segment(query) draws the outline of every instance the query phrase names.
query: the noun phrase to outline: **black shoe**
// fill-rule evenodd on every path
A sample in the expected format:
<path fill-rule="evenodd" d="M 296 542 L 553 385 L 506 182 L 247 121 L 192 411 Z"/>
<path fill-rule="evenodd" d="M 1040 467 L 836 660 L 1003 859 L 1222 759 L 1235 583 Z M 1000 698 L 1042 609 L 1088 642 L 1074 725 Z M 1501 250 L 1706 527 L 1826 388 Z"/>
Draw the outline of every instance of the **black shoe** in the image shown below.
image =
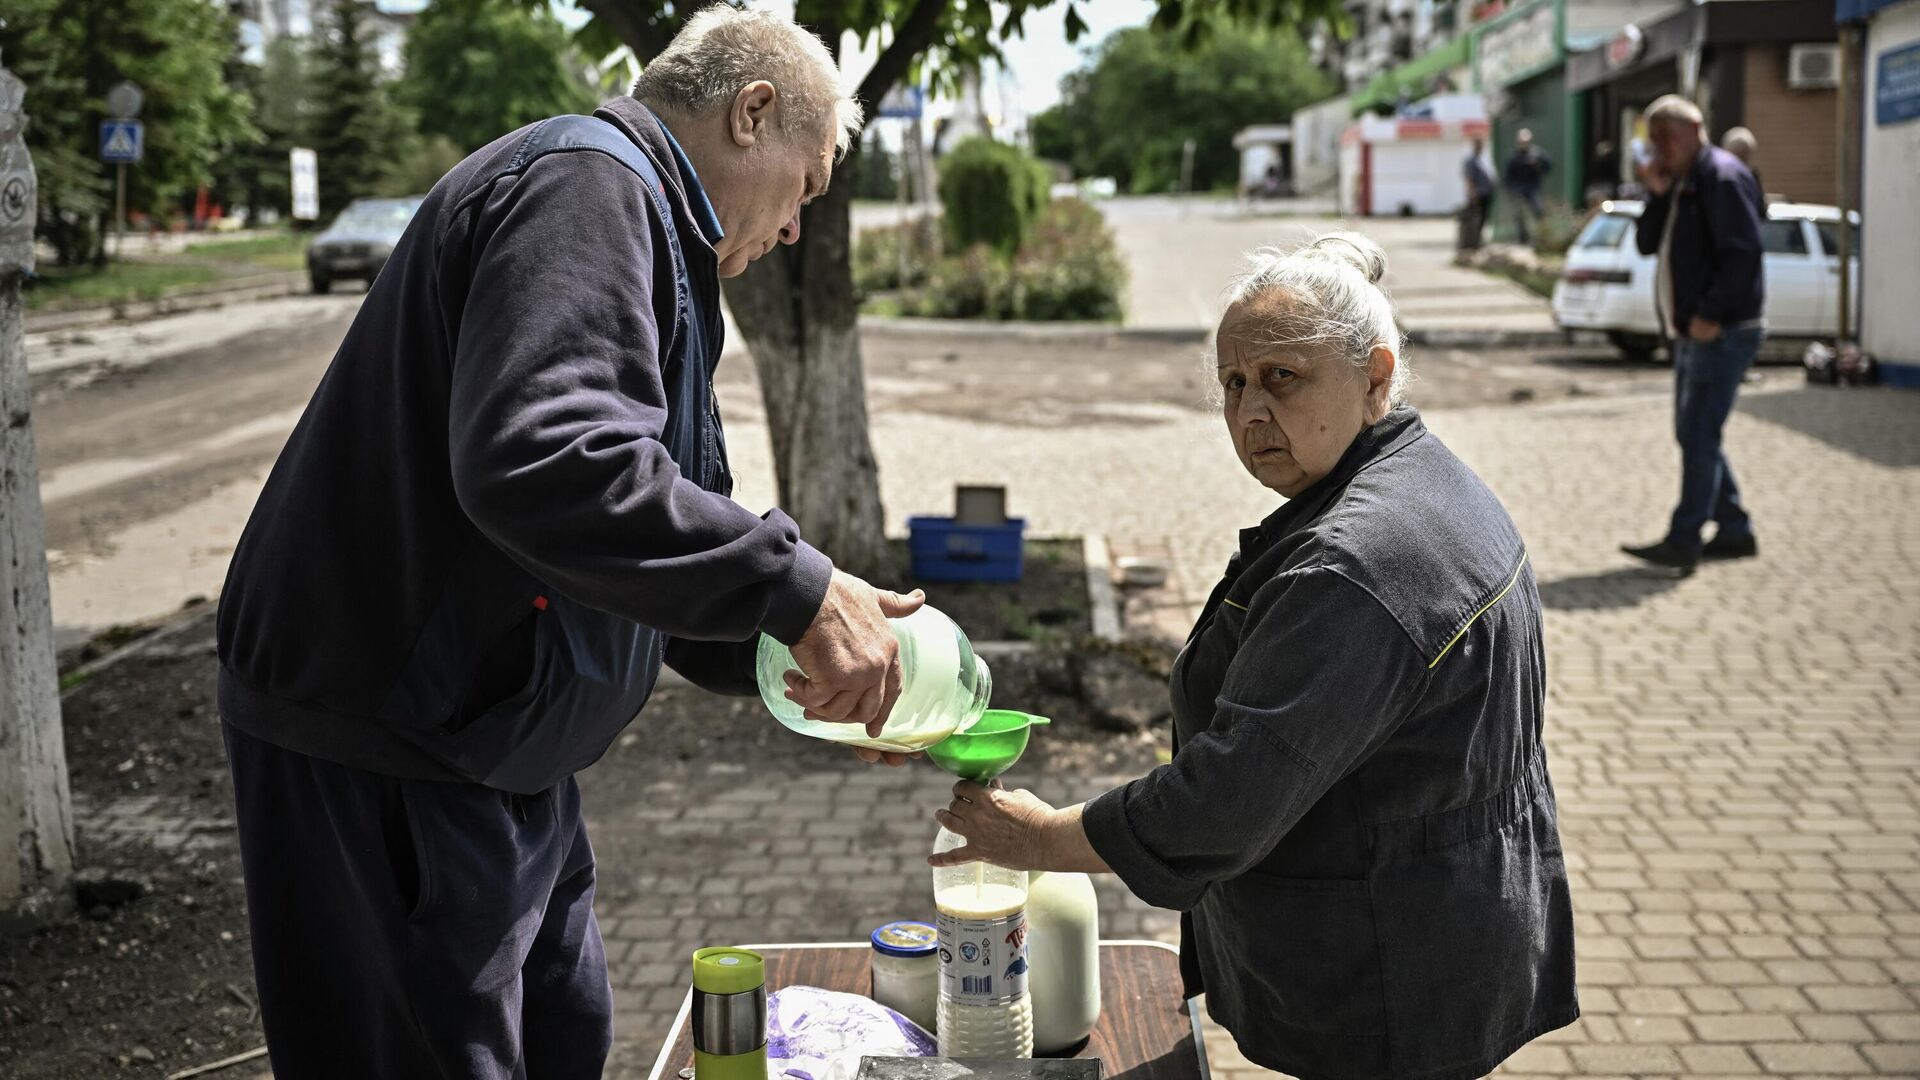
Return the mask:
<path fill-rule="evenodd" d="M 1620 550 L 1629 555 L 1655 565 L 1671 568 L 1686 573 L 1691 573 L 1700 561 L 1700 553 L 1664 540 L 1655 544 L 1643 546 L 1622 545 Z"/>
<path fill-rule="evenodd" d="M 1731 537 L 1717 536 L 1703 547 L 1701 555 L 1704 560 L 1728 560 L 1757 557 L 1757 539 L 1750 533 L 1743 536 Z"/>

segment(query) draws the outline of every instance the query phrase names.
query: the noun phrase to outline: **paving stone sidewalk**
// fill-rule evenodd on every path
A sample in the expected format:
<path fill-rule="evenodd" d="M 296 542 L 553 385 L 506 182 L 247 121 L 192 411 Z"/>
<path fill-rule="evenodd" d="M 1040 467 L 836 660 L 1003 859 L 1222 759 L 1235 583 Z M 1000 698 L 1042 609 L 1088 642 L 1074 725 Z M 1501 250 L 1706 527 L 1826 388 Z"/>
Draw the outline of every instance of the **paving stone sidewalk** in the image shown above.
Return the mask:
<path fill-rule="evenodd" d="M 1659 534 L 1678 482 L 1668 400 L 1653 397 L 1429 414 L 1429 423 L 1503 496 L 1528 539 L 1547 606 L 1550 687 L 1548 739 L 1574 887 L 1584 1020 L 1523 1050 L 1499 1076 L 1920 1076 L 1920 528 L 1920 395 L 1795 389 L 1747 396 L 1729 426 L 1729 454 L 1756 516 L 1764 557 L 1677 580 L 1634 568 L 1613 547 Z M 696 945 L 743 941 L 856 940 L 878 921 L 927 911 L 924 853 L 946 781 L 929 769 L 750 779 L 707 765 L 668 785 L 630 820 L 594 820 L 596 830 L 652 828 L 687 840 L 686 852 L 643 867 L 602 867 L 629 899 L 602 904 L 622 1037 L 611 1076 L 644 1076 L 685 988 L 684 956 Z M 889 507 L 945 506 L 956 460 L 968 462 L 969 480 L 1013 483 L 1017 508 L 1041 532 L 1106 531 L 1117 549 L 1165 552 L 1190 610 L 1232 548 L 1235 530 L 1262 517 L 1273 501 L 1238 472 L 1215 418 L 1171 412 L 1124 425 L 1066 430 L 879 415 L 873 427 Z M 1106 936 L 1170 938 L 1174 920 L 1102 885 Z M 769 477 L 763 431 L 735 421 L 729 436 L 742 480 Z M 1122 777 L 1020 777 L 1049 800 L 1080 800 Z M 1217 1076 L 1258 1076 L 1216 1032 L 1209 1042 Z M 747 491 L 747 505 L 771 503 L 771 492 Z"/>

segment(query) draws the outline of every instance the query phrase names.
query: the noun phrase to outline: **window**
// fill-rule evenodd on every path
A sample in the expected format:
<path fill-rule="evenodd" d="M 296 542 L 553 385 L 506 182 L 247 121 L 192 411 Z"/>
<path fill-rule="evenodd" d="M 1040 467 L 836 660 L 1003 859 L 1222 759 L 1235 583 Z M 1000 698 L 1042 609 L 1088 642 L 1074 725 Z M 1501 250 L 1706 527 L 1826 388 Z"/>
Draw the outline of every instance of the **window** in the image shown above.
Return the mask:
<path fill-rule="evenodd" d="M 1803 255 L 1808 254 L 1803 227 L 1800 219 L 1779 219 L 1763 221 L 1761 231 L 1763 250 L 1766 254 Z"/>
<path fill-rule="evenodd" d="M 1602 214 L 1593 219 L 1582 234 L 1577 245 L 1582 248 L 1592 248 L 1609 249 L 1618 247 L 1633 225 L 1632 219 L 1619 214 Z"/>
<path fill-rule="evenodd" d="M 1837 259 L 1839 252 L 1838 221 L 1818 221 L 1816 225 L 1824 253 Z M 1858 258 L 1861 249 L 1860 226 L 1853 222 L 1849 227 L 1850 256 Z"/>

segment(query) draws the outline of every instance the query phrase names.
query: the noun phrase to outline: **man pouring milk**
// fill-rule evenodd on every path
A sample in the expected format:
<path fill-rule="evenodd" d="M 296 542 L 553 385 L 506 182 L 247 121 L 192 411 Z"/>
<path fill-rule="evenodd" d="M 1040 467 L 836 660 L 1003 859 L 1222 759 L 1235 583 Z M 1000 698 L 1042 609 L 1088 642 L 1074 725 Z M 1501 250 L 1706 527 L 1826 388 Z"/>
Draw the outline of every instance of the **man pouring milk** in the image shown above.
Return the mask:
<path fill-rule="evenodd" d="M 879 725 L 900 693 L 896 643 L 885 622 L 921 605 L 835 570 L 779 510 L 756 517 L 727 498 L 732 485 L 710 379 L 722 348 L 719 282 L 800 233 L 800 207 L 826 190 L 832 166 L 863 122 L 822 42 L 780 16 L 717 7 L 695 15 L 623 100 L 509 133 L 471 156 L 436 184 L 375 283 L 267 483 L 235 554 L 219 611 L 220 707 L 234 781 L 260 1005 L 276 1077 L 599 1077 L 611 1042 L 611 995 L 593 907 L 594 865 L 573 773 L 596 760 L 645 703 L 663 662 L 710 690 L 753 692 L 752 643 L 763 632 L 788 645 L 812 679 L 791 693 L 819 719 Z"/>

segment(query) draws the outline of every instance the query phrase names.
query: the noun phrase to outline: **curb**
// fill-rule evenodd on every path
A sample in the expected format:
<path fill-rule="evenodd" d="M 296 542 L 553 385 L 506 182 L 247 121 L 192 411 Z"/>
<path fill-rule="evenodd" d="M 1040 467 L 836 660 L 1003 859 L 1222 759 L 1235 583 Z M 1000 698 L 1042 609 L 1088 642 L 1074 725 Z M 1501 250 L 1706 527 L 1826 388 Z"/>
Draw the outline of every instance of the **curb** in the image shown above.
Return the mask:
<path fill-rule="evenodd" d="M 1487 330 L 1483 329 L 1413 328 L 1405 331 L 1405 339 L 1409 344 L 1428 347 L 1471 348 L 1552 348 L 1566 346 L 1573 343 L 1572 335 L 1562 330 Z"/>
<path fill-rule="evenodd" d="M 26 332 L 30 334 L 57 332 L 91 327 L 117 322 L 135 322 L 162 316 L 216 308 L 233 303 L 276 298 L 306 292 L 308 284 L 305 274 L 289 273 L 265 277 L 258 277 L 219 287 L 176 293 L 151 300 L 131 301 L 49 312 L 27 318 Z"/>
<path fill-rule="evenodd" d="M 217 604 L 209 603 L 203 608 L 181 615 L 121 647 L 76 667 L 58 677 L 65 686 L 58 695 L 63 701 L 100 673 L 124 661 L 135 657 L 166 640 L 179 636 L 196 627 L 201 623 L 213 619 L 217 613 Z"/>

